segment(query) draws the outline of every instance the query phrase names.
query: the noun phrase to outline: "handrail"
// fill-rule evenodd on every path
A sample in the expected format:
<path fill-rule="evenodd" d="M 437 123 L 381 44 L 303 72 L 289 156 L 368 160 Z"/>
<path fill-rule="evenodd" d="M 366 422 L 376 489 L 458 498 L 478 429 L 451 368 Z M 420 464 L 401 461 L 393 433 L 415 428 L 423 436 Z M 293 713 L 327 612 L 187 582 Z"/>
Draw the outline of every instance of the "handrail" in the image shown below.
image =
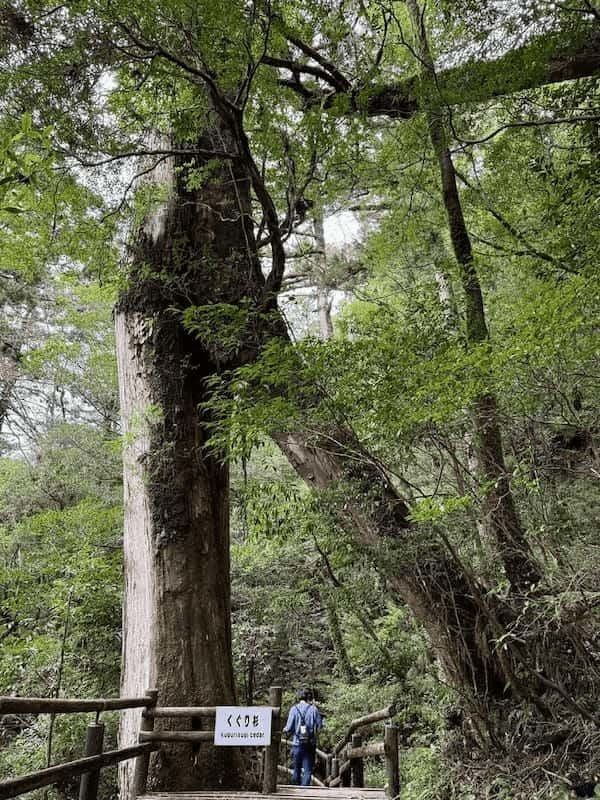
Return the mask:
<path fill-rule="evenodd" d="M 385 720 L 393 717 L 397 711 L 394 703 L 384 708 L 351 721 L 345 735 L 341 740 L 337 742 L 332 751 L 333 756 L 337 756 L 351 739 L 352 733 L 360 727 L 369 724 Z"/>
<path fill-rule="evenodd" d="M 389 798 L 395 798 L 399 793 L 398 728 L 389 722 L 385 727 L 384 741 L 365 744 L 356 730 L 366 725 L 391 719 L 396 713 L 396 706 L 392 704 L 384 708 L 355 719 L 351 721 L 342 739 L 337 742 L 330 753 L 317 749 L 316 754 L 325 764 L 326 785 L 332 788 L 342 785 L 360 787 L 364 786 L 364 758 L 385 756 L 388 779 L 386 791 Z"/>
<path fill-rule="evenodd" d="M 109 751 L 99 755 L 79 759 L 65 764 L 54 766 L 23 776 L 0 781 L 0 800 L 6 800 L 36 789 L 53 784 L 60 780 L 71 777 L 79 776 L 94 770 L 114 765 L 118 763 L 158 749 L 158 745 L 151 743 L 144 743 L 114 751 Z"/>
<path fill-rule="evenodd" d="M 315 751 L 315 753 L 316 757 L 321 759 L 322 761 L 326 762 L 327 760 L 330 756 L 330 754 L 325 751 L 324 751 L 317 747 Z M 290 746 L 291 748 L 291 743 Z"/>
<path fill-rule="evenodd" d="M 56 765 L 29 774 L 0 781 L 0 800 L 17 796 L 71 777 L 81 776 L 80 797 L 84 800 L 95 800 L 97 794 L 99 773 L 102 768 L 115 765 L 128 759 L 149 759 L 150 753 L 160 748 L 156 742 L 143 742 L 113 751 L 102 752 L 104 733 L 104 725 L 99 723 L 100 712 L 139 708 L 144 708 L 147 712 L 156 702 L 156 690 L 148 690 L 144 697 L 77 699 L 1 696 L 0 701 L 0 714 L 15 713 L 21 714 L 96 713 L 96 723 L 88 725 L 84 757 L 64 764 Z"/>
<path fill-rule="evenodd" d="M 316 758 L 326 763 L 329 758 L 331 758 L 331 754 L 317 747 L 315 750 L 315 754 Z M 281 741 L 285 750 L 291 750 L 293 745 L 289 739 L 285 739 Z"/>
<path fill-rule="evenodd" d="M 144 697 L 80 699 L 0 696 L 0 714 L 15 713 L 32 714 L 81 713 L 143 708 L 138 744 L 118 750 L 102 753 L 103 725 L 96 723 L 89 725 L 85 757 L 65 764 L 53 766 L 27 775 L 0 781 L 0 800 L 11 798 L 57 782 L 66 778 L 84 775 L 88 785 L 80 787 L 84 800 L 96 800 L 98 770 L 137 757 L 134 785 L 145 789 L 150 753 L 159 749 L 161 742 L 201 743 L 211 741 L 215 731 L 187 731 L 154 730 L 154 720 L 158 718 L 205 717 L 215 719 L 216 706 L 162 707 L 157 705 L 157 691 L 149 689 Z M 352 772 L 352 785 L 363 786 L 362 760 L 366 757 L 385 755 L 388 775 L 388 792 L 392 798 L 399 793 L 397 727 L 386 724 L 385 743 L 363 744 L 360 735 L 353 733 L 360 727 L 391 718 L 395 713 L 395 706 L 391 705 L 351 721 L 343 738 L 334 747 L 331 754 L 317 749 L 317 756 L 325 761 L 328 786 L 340 785 L 344 773 Z M 276 789 L 277 761 L 281 731 L 281 687 L 271 687 L 269 698 L 272 715 L 272 741 L 266 749 L 264 770 L 263 793 L 270 793 Z M 340 765 L 340 753 L 344 760 Z"/>
<path fill-rule="evenodd" d="M 177 718 L 181 717 L 188 718 L 204 717 L 205 718 L 216 718 L 216 706 L 198 707 L 163 707 L 157 706 L 148 711 L 147 716 L 155 718 Z"/>
<path fill-rule="evenodd" d="M 362 763 L 364 758 L 385 756 L 388 771 L 388 793 L 399 784 L 397 757 L 397 728 L 392 725 L 386 725 L 384 741 L 364 745 L 361 736 L 354 733 L 359 727 L 391 719 L 397 712 L 394 704 L 355 719 L 350 722 L 342 739 L 337 742 L 330 753 L 316 747 L 315 754 L 325 765 L 325 785 L 332 787 L 340 786 L 347 779 L 345 773 L 352 772 L 352 786 L 362 786 L 364 777 Z M 389 796 L 394 797 L 399 793 L 399 789 Z M 290 743 L 286 740 L 286 746 L 291 747 Z"/>
<path fill-rule="evenodd" d="M 101 699 L 77 699 L 22 697 L 0 696 L 0 714 L 16 713 L 33 714 L 42 714 L 99 712 L 144 707 L 148 705 L 148 697 Z"/>
<path fill-rule="evenodd" d="M 385 742 L 378 742 L 370 744 L 363 745 L 356 747 L 352 747 L 348 748 L 347 753 L 349 759 L 363 759 L 369 757 L 385 756 Z"/>
<path fill-rule="evenodd" d="M 351 769 L 352 763 L 350 758 L 339 766 L 339 772 L 338 776 L 329 781 L 329 788 L 334 788 L 338 786 L 342 783 L 342 775 Z"/>
<path fill-rule="evenodd" d="M 169 730 L 161 730 L 159 731 L 140 731 L 139 736 L 140 741 L 173 742 L 188 742 L 193 743 L 210 742 L 214 742 L 214 730 L 205 731 Z"/>
<path fill-rule="evenodd" d="M 358 787 L 364 786 L 363 758 L 371 756 L 385 756 L 386 776 L 387 776 L 386 795 L 391 800 L 398 797 L 400 790 L 400 777 L 398 743 L 398 727 L 393 724 L 386 724 L 384 731 L 384 742 L 378 743 L 363 745 L 361 736 L 357 734 L 352 736 L 352 744 L 346 747 L 344 753 L 346 759 L 341 765 L 338 758 L 334 756 L 332 760 L 332 771 L 329 783 L 330 788 L 344 784 L 344 774 L 350 771 L 351 785 Z"/>
<path fill-rule="evenodd" d="M 142 717 L 142 725 L 139 735 L 140 742 L 163 742 L 195 744 L 214 741 L 214 722 L 217 712 L 217 706 L 158 706 L 154 697 L 155 703 L 149 704 Z M 281 695 L 282 691 L 280 686 L 272 686 L 269 690 L 269 704 L 262 707 L 271 711 L 271 743 L 265 748 L 265 755 L 263 781 L 263 794 L 271 794 L 277 790 L 277 759 L 281 736 Z M 154 722 L 158 719 L 198 718 L 206 718 L 213 721 L 213 725 L 208 724 L 209 730 L 198 731 L 194 730 L 154 730 Z M 135 795 L 145 795 L 148 775 L 148 762 L 139 759 L 133 779 Z"/>
<path fill-rule="evenodd" d="M 156 719 L 181 718 L 207 718 L 215 721 L 217 706 L 160 706 L 156 704 L 156 693 L 153 704 L 149 703 L 143 715 L 139 741 L 159 743 L 163 742 L 195 744 L 214 741 L 214 724 L 207 730 L 154 730 L 154 724 Z M 281 734 L 281 707 L 282 691 L 281 687 L 270 687 L 268 705 L 263 707 L 271 710 L 271 743 L 266 746 L 265 752 L 263 782 L 263 794 L 275 793 L 277 784 L 277 758 L 279 750 Z M 145 794 L 148 774 L 148 761 L 140 759 L 137 764 L 133 780 L 134 792 L 137 796 Z"/>
<path fill-rule="evenodd" d="M 168 707 L 156 706 L 148 711 L 146 717 L 157 718 L 203 718 L 214 719 L 216 716 L 216 706 L 203 706 L 193 707 L 195 706 L 185 707 L 174 706 Z M 279 718 L 281 713 L 281 706 L 267 706 L 263 708 L 271 708 L 272 712 L 274 718 Z"/>

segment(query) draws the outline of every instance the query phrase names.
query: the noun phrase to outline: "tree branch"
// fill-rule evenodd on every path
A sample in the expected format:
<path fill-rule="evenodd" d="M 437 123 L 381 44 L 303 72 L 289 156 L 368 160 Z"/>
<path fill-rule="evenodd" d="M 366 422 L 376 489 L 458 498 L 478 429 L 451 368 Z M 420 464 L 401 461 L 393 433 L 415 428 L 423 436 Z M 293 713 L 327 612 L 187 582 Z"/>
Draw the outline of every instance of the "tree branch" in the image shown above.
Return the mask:
<path fill-rule="evenodd" d="M 523 234 L 498 211 L 493 207 L 481 188 L 477 187 L 461 172 L 455 166 L 455 172 L 460 181 L 471 190 L 478 193 L 482 197 L 486 209 L 495 220 L 515 239 L 524 245 L 528 249 L 514 254 L 517 255 L 526 255 L 533 256 L 560 269 L 569 272 L 576 272 L 551 255 L 540 250 L 529 242 Z M 479 237 L 484 244 L 493 245 Z"/>
<path fill-rule="evenodd" d="M 340 91 L 340 85 L 330 74 L 321 68 L 313 66 L 308 64 L 304 64 L 288 59 L 266 55 L 264 55 L 261 63 L 278 68 L 288 70 L 295 75 L 303 74 L 310 75 L 326 82 L 336 90 Z"/>
<path fill-rule="evenodd" d="M 491 133 L 479 139 L 464 139 L 457 135 L 456 131 L 453 128 L 453 135 L 460 144 L 465 145 L 476 145 L 485 143 L 491 140 L 505 130 L 516 128 L 538 127 L 568 124 L 576 124 L 580 123 L 600 120 L 600 114 L 592 114 L 588 115 L 582 115 L 563 118 L 528 120 L 522 120 L 501 125 Z"/>
<path fill-rule="evenodd" d="M 437 73 L 437 84 L 446 105 L 487 102 L 495 98 L 556 83 L 594 76 L 600 73 L 600 32 L 595 28 L 590 28 L 585 37 L 580 37 L 577 41 L 565 42 L 559 34 L 547 34 L 496 59 L 472 61 Z M 422 109 L 418 94 L 418 76 L 410 76 L 397 82 L 380 85 L 340 88 L 333 92 L 307 90 L 299 81 L 286 81 L 285 85 L 304 97 L 307 103 L 330 108 L 339 94 L 347 94 L 351 111 L 361 111 L 369 116 L 387 116 L 391 118 L 409 119 Z"/>
<path fill-rule="evenodd" d="M 206 86 L 215 105 L 222 106 L 229 114 L 239 112 L 238 108 L 221 93 L 214 80 L 207 70 L 198 68 L 181 57 L 169 50 L 159 43 L 147 41 L 142 35 L 133 31 L 131 27 L 120 21 L 116 23 L 127 35 L 135 45 L 145 52 L 160 56 L 165 60 L 179 67 L 186 73 L 197 80 L 194 81 Z"/>
<path fill-rule="evenodd" d="M 343 92 L 351 90 L 351 84 L 334 64 L 327 59 L 317 50 L 291 34 L 287 33 L 286 36 L 289 41 L 300 50 L 319 64 L 331 77 L 331 79 L 339 90 Z"/>
<path fill-rule="evenodd" d="M 73 158 L 83 167 L 90 168 L 101 166 L 124 159 L 137 157 L 160 156 L 167 156 L 165 157 L 180 155 L 198 156 L 202 158 L 211 159 L 239 160 L 241 155 L 219 150 L 210 150 L 199 148 L 182 149 L 172 148 L 167 148 L 163 149 L 154 149 L 127 151 L 104 158 L 97 161 L 88 161 L 81 157 L 73 153 L 68 152 L 64 154 Z"/>

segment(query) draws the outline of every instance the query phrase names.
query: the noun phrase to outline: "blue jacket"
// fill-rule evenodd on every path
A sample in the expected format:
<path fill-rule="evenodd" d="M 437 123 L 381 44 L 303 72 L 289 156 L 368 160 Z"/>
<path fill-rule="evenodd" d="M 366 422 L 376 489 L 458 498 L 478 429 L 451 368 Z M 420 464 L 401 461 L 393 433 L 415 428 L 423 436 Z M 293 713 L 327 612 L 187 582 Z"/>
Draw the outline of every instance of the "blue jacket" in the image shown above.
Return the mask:
<path fill-rule="evenodd" d="M 292 746 L 300 746 L 299 731 L 302 721 L 301 713 L 304 717 L 304 721 L 310 733 L 312 731 L 311 740 L 316 743 L 316 732 L 322 728 L 322 718 L 320 713 L 317 708 L 313 705 L 302 700 L 290 709 L 286 725 L 283 730 L 284 733 L 293 733 Z"/>

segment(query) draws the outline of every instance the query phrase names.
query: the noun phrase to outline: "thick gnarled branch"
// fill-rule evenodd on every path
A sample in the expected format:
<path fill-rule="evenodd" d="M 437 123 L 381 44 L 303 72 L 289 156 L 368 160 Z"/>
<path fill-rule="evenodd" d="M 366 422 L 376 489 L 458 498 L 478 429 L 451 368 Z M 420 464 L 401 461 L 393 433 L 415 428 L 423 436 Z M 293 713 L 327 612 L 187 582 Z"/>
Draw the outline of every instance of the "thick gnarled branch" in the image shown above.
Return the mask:
<path fill-rule="evenodd" d="M 600 31 L 592 30 L 576 42 L 563 43 L 557 35 L 541 37 L 494 60 L 475 60 L 437 73 L 437 85 L 446 106 L 484 102 L 521 91 L 600 74 Z M 334 89 L 332 79 L 327 80 L 328 88 L 309 88 L 299 80 L 302 74 L 315 76 L 316 68 L 309 68 L 297 62 L 271 65 L 291 71 L 293 79 L 282 77 L 281 84 L 300 94 L 308 105 L 320 105 L 328 109 L 342 95 L 347 96 L 349 111 L 361 111 L 368 116 L 385 116 L 402 119 L 412 118 L 422 108 L 418 96 L 418 76 L 410 76 L 397 82 L 380 85 L 340 88 Z"/>

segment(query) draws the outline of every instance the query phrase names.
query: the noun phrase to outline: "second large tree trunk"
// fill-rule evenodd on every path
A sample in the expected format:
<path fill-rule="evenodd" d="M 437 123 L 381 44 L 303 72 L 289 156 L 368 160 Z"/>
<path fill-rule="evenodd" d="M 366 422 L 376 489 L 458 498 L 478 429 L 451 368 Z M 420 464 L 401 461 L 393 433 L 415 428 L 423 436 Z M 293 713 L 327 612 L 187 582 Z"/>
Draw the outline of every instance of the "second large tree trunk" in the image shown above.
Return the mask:
<path fill-rule="evenodd" d="M 317 490 L 334 489 L 335 509 L 341 522 L 352 534 L 357 545 L 367 553 L 396 597 L 407 604 L 429 635 L 432 645 L 449 681 L 457 690 L 475 713 L 491 698 L 503 695 L 507 677 L 492 645 L 492 639 L 497 633 L 490 624 L 484 589 L 462 566 L 453 552 L 440 541 L 410 522 L 408 507 L 376 463 L 368 457 L 350 430 L 337 430 L 334 434 L 322 438 L 317 435 L 283 434 L 274 438 L 299 475 Z"/>

